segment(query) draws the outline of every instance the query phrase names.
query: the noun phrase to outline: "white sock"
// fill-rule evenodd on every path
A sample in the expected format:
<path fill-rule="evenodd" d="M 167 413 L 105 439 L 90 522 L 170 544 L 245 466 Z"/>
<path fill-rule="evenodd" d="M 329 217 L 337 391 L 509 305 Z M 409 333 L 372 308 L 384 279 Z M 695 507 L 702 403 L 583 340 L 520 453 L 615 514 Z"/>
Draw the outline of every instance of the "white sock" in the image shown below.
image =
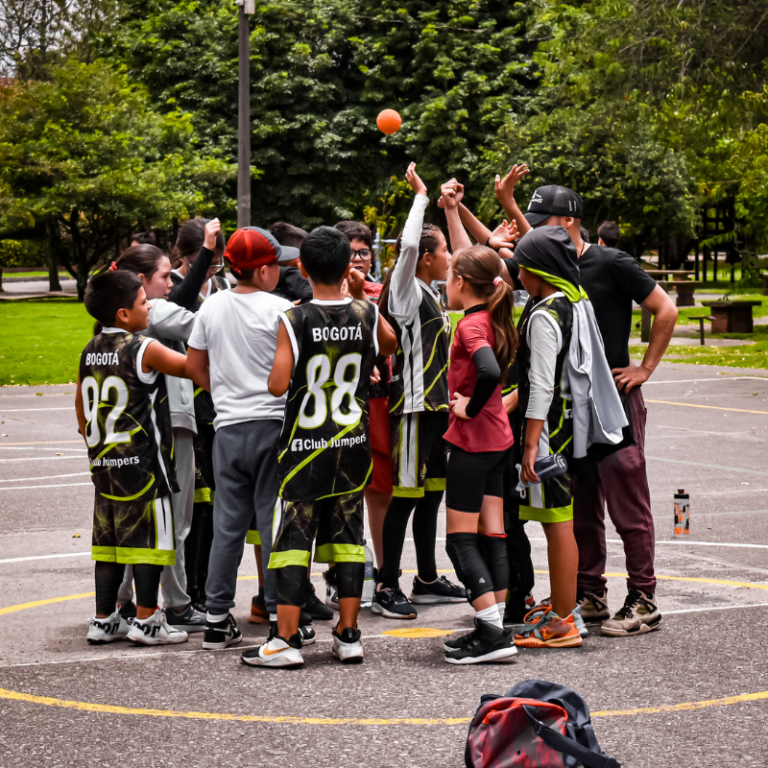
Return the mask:
<path fill-rule="evenodd" d="M 206 617 L 206 621 L 209 623 L 218 623 L 223 621 L 227 619 L 228 613 L 220 614 L 214 614 L 210 612 L 207 612 Z"/>
<path fill-rule="evenodd" d="M 499 613 L 498 608 L 495 604 L 487 608 L 476 612 L 476 618 L 493 625 L 499 628 L 503 628 L 503 624 Z"/>
<path fill-rule="evenodd" d="M 270 622 L 276 622 L 278 621 L 278 617 L 276 613 L 270 613 L 269 618 Z"/>
<path fill-rule="evenodd" d="M 500 602 L 496 604 L 496 606 L 503 624 L 503 620 L 506 608 L 506 603 L 504 602 Z"/>

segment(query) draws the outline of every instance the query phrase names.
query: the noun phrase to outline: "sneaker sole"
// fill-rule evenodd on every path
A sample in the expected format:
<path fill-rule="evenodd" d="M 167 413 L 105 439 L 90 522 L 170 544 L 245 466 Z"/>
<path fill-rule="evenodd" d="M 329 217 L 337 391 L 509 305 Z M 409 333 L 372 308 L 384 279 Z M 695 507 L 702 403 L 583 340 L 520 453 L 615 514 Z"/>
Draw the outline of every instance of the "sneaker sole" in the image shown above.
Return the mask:
<path fill-rule="evenodd" d="M 605 621 L 611 618 L 610 612 L 604 615 L 600 615 L 600 614 L 588 617 L 585 617 L 582 613 L 582 619 L 587 626 L 599 626 Z"/>
<path fill-rule="evenodd" d="M 479 657 L 467 657 L 460 659 L 445 656 L 445 662 L 458 665 L 463 665 L 485 663 L 497 661 L 509 658 L 517 654 L 517 649 L 513 646 L 509 646 L 511 647 L 499 649 Z"/>
<path fill-rule="evenodd" d="M 147 641 L 146 639 L 132 638 L 126 638 L 130 641 L 138 645 L 149 646 L 180 644 L 188 641 L 189 637 L 185 637 L 182 639 L 166 639 L 168 640 L 155 639 L 151 641 Z"/>
<path fill-rule="evenodd" d="M 118 641 L 124 640 L 128 640 L 127 634 L 123 636 L 113 637 L 102 639 L 98 639 L 86 638 L 88 643 L 92 645 L 102 645 L 107 644 Z"/>
<path fill-rule="evenodd" d="M 332 649 L 332 656 L 337 659 L 343 664 L 360 664 L 364 662 L 364 657 L 361 649 L 360 653 L 353 656 L 347 656 L 343 658 L 336 650 L 337 649 Z"/>
<path fill-rule="evenodd" d="M 634 631 L 631 630 L 615 629 L 602 625 L 601 630 L 602 635 L 614 637 L 623 637 L 647 634 L 653 631 L 660 629 L 662 625 L 662 617 L 657 618 L 659 619 L 649 624 L 643 623 Z"/>
<path fill-rule="evenodd" d="M 241 655 L 241 663 L 247 666 L 256 668 L 277 669 L 294 669 L 302 667 L 304 664 L 304 659 L 298 660 L 292 660 L 288 657 L 282 658 L 276 658 L 265 663 L 260 659 L 257 660 L 261 663 L 255 663 L 245 659 Z"/>
<path fill-rule="evenodd" d="M 185 632 L 189 634 L 204 632 L 206 628 L 205 625 L 192 625 L 170 624 L 169 622 L 169 626 L 174 629 Z"/>
<path fill-rule="evenodd" d="M 302 639 L 302 647 L 305 647 L 313 645 L 316 643 L 316 636 L 309 639 Z"/>
<path fill-rule="evenodd" d="M 371 612 L 376 615 L 391 619 L 408 620 L 415 620 L 419 615 L 415 612 L 408 615 L 391 612 L 374 602 L 371 606 Z"/>
<path fill-rule="evenodd" d="M 564 648 L 581 646 L 584 642 L 580 634 L 575 637 L 571 636 L 562 639 L 542 641 L 537 638 L 526 638 L 520 641 L 514 640 L 516 646 L 528 648 Z"/>
<path fill-rule="evenodd" d="M 206 650 L 223 650 L 234 645 L 239 644 L 242 640 L 242 634 L 236 638 L 224 641 L 225 642 L 207 642 L 203 641 L 202 648 Z"/>
<path fill-rule="evenodd" d="M 467 602 L 466 596 L 465 598 L 458 597 L 448 597 L 428 595 L 415 595 L 412 593 L 408 598 L 411 603 L 422 605 L 450 604 Z"/>

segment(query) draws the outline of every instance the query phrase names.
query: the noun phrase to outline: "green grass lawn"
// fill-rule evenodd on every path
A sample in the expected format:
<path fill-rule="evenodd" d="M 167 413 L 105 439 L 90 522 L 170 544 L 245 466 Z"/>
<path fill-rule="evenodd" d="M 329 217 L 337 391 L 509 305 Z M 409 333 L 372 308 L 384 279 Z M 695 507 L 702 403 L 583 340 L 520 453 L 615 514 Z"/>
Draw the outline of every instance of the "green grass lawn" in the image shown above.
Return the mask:
<path fill-rule="evenodd" d="M 33 385 L 70 383 L 76 381 L 77 373 L 81 352 L 92 336 L 94 321 L 87 313 L 83 304 L 72 300 L 53 299 L 33 301 L 17 302 L 0 301 L 0 385 Z"/>

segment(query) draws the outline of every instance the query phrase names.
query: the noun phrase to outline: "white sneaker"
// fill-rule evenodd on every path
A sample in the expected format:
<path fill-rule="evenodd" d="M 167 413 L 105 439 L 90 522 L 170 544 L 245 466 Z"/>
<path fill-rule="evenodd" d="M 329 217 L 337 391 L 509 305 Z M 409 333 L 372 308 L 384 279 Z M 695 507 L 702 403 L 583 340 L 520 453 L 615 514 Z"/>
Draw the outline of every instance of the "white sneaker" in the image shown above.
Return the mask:
<path fill-rule="evenodd" d="M 91 644 L 103 644 L 121 640 L 127 639 L 131 626 L 129 622 L 116 609 L 111 615 L 105 618 L 100 618 L 94 615 L 89 621 L 89 627 L 87 635 L 87 642 Z"/>
<path fill-rule="evenodd" d="M 186 642 L 189 638 L 187 632 L 172 628 L 168 623 L 164 613 L 157 609 L 153 615 L 147 619 L 142 620 L 137 618 L 134 619 L 127 637 L 128 640 L 139 644 L 151 646 L 155 645 L 176 644 Z"/>
<path fill-rule="evenodd" d="M 332 655 L 340 660 L 343 664 L 362 663 L 364 659 L 363 648 L 360 640 L 362 631 L 348 627 L 343 630 L 339 635 L 335 628 L 332 633 L 333 642 L 332 649 Z"/>
<path fill-rule="evenodd" d="M 294 668 L 303 666 L 304 660 L 301 651 L 301 639 L 298 633 L 292 636 L 289 641 L 277 635 L 273 637 L 257 648 L 246 651 L 241 654 L 241 662 L 249 666 L 275 668 Z"/>

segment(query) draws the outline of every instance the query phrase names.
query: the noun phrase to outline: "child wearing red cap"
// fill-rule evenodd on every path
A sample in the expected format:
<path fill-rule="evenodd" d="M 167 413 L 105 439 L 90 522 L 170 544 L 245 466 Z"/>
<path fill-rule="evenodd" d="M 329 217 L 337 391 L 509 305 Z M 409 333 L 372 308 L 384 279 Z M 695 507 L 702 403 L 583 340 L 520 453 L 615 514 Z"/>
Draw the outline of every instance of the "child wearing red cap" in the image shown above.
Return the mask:
<path fill-rule="evenodd" d="M 188 374 L 198 381 L 208 382 L 216 412 L 213 460 L 216 489 L 213 513 L 214 534 L 206 586 L 207 625 L 203 641 L 203 649 L 220 650 L 241 641 L 241 634 L 230 611 L 234 606 L 237 572 L 243 553 L 247 533 L 255 516 L 262 543 L 262 558 L 268 563 L 271 552 L 273 514 L 277 497 L 277 445 L 282 426 L 285 397 L 275 397 L 268 391 L 268 379 L 275 354 L 280 313 L 293 306 L 291 302 L 271 294 L 278 282 L 281 247 L 268 231 L 252 226 L 235 231 L 223 255 L 237 281 L 236 288 L 211 295 L 201 306 L 189 342 Z M 267 611 L 275 615 L 277 598 L 273 574 L 267 571 L 264 587 Z"/>

